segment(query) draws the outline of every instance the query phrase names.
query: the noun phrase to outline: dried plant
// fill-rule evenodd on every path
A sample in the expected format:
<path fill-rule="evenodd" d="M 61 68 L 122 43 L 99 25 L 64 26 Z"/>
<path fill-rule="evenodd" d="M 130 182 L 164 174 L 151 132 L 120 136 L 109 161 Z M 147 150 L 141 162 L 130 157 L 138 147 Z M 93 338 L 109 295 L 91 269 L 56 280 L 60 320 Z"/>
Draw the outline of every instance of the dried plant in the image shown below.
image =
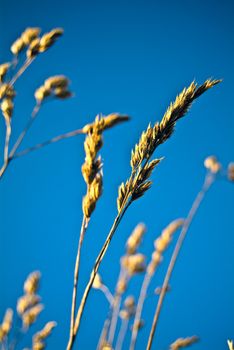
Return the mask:
<path fill-rule="evenodd" d="M 82 209 L 83 217 L 81 225 L 74 270 L 74 276 L 70 320 L 70 329 L 67 350 L 71 350 L 74 345 L 80 326 L 85 307 L 91 288 L 102 291 L 109 305 L 109 310 L 100 337 L 97 350 L 122 350 L 127 332 L 131 330 L 131 341 L 129 345 L 130 350 L 134 350 L 139 330 L 145 325 L 142 316 L 144 304 L 147 300 L 147 291 L 156 271 L 159 267 L 164 255 L 177 230 L 181 230 L 173 251 L 163 284 L 155 290 L 159 296 L 146 348 L 151 349 L 164 299 L 167 292 L 170 288 L 169 283 L 180 251 L 193 219 L 207 192 L 216 179 L 223 176 L 230 181 L 234 182 L 234 164 L 230 163 L 227 168 L 223 167 L 214 155 L 205 159 L 204 165 L 207 171 L 204 183 L 185 219 L 178 219 L 170 223 L 155 241 L 151 260 L 147 263 L 147 258 L 139 249 L 147 227 L 142 223 L 138 224 L 127 240 L 125 253 L 120 259 L 120 271 L 113 293 L 103 281 L 98 271 L 115 233 L 124 215 L 132 203 L 142 197 L 152 186 L 151 176 L 155 168 L 159 165 L 163 158 L 153 158 L 157 148 L 171 137 L 175 129 L 177 121 L 186 115 L 195 100 L 212 87 L 218 84 L 220 80 L 207 79 L 202 85 L 197 85 L 194 81 L 178 95 L 168 108 L 160 121 L 149 125 L 142 133 L 131 153 L 130 162 L 131 171 L 129 177 L 119 186 L 117 200 L 117 213 L 112 226 L 96 259 L 89 279 L 78 304 L 77 298 L 80 264 L 83 243 L 90 221 L 99 200 L 103 192 L 103 164 L 100 152 L 103 146 L 104 132 L 121 123 L 130 120 L 128 115 L 116 113 L 105 115 L 100 114 L 91 122 L 78 129 L 62 134 L 23 150 L 18 150 L 44 104 L 54 99 L 63 100 L 74 96 L 70 89 L 70 80 L 64 75 L 58 75 L 47 78 L 34 92 L 35 106 L 27 123 L 16 139 L 15 143 L 10 148 L 13 131 L 12 121 L 17 92 L 15 85 L 17 81 L 38 56 L 51 48 L 63 33 L 63 28 L 56 28 L 47 33 L 41 35 L 41 28 L 28 28 L 15 40 L 10 49 L 13 56 L 10 62 L 0 64 L 0 108 L 5 124 L 5 140 L 3 152 L 3 162 L 0 172 L 1 180 L 11 162 L 15 159 L 53 143 L 79 135 L 84 135 L 84 162 L 81 169 L 82 176 L 86 184 L 86 191 L 82 200 Z M 24 294 L 18 298 L 15 313 L 20 326 L 15 325 L 13 309 L 7 309 L 0 325 L 0 344 L 4 350 L 15 350 L 22 338 L 37 320 L 44 307 L 38 294 L 41 275 L 39 271 L 35 271 L 29 275 L 24 284 Z M 30 350 L 41 350 L 46 348 L 48 339 L 57 322 L 51 321 L 33 335 Z M 136 295 L 128 295 L 128 286 L 134 276 L 140 274 L 144 275 L 143 280 L 138 299 Z M 183 348 L 197 342 L 198 336 L 179 338 L 169 346 L 171 350 Z M 233 341 L 228 341 L 229 348 L 233 350 Z M 116 332 L 119 320 L 121 325 L 117 336 Z"/>

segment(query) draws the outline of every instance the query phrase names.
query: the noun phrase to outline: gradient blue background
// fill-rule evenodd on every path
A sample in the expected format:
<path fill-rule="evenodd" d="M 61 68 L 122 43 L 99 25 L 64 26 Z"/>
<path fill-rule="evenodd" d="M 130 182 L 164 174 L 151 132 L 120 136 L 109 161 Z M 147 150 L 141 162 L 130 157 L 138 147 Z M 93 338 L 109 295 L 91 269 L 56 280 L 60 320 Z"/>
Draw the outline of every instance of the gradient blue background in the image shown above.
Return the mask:
<path fill-rule="evenodd" d="M 233 136 L 234 124 L 233 114 L 234 10 L 233 1 L 152 1 L 148 0 L 122 1 L 32 1 L 0 0 L 0 61 L 10 60 L 9 46 L 27 26 L 41 26 L 44 32 L 61 25 L 65 30 L 65 35 L 52 49 L 38 58 L 16 85 L 18 91 L 13 122 L 13 142 L 29 117 L 34 104 L 33 92 L 49 75 L 66 74 L 72 81 L 72 88 L 76 96 L 68 101 L 57 101 L 44 106 L 30 133 L 24 141 L 23 148 L 59 134 L 82 126 L 93 119 L 97 113 L 122 112 L 132 116 L 131 122 L 106 132 L 105 145 L 101 153 L 104 160 L 104 193 L 92 218 L 83 248 L 80 290 L 84 287 L 95 259 L 116 214 L 116 199 L 118 185 L 129 176 L 130 151 L 147 124 L 161 118 L 170 101 L 195 78 L 201 84 L 207 77 L 224 78 L 223 83 L 208 92 L 197 101 L 187 117 L 178 124 L 176 132 L 168 143 L 158 149 L 156 157 L 166 156 L 153 175 L 154 186 L 146 195 L 132 206 L 121 224 L 100 270 L 106 283 L 113 292 L 119 269 L 119 257 L 123 253 L 126 239 L 139 220 L 145 222 L 148 228 L 142 248 L 143 253 L 151 254 L 153 240 L 171 220 L 186 215 L 205 175 L 203 160 L 207 155 L 216 154 L 225 166 L 234 158 Z M 81 220 L 81 199 L 86 187 L 79 171 L 84 158 L 83 137 L 77 137 L 35 152 L 12 163 L 0 185 L 0 318 L 7 306 L 14 307 L 17 299 L 21 294 L 23 281 L 30 271 L 38 268 L 42 273 L 41 295 L 46 306 L 31 334 L 40 328 L 47 320 L 56 320 L 59 324 L 48 343 L 48 349 L 64 349 L 67 341 L 75 254 Z M 177 338 L 197 334 L 202 339 L 193 349 L 227 349 L 226 338 L 234 338 L 233 218 L 233 184 L 220 180 L 213 186 L 193 223 L 172 277 L 172 291 L 166 298 L 159 324 L 156 349 L 167 349 L 169 344 Z M 86 308 L 76 348 L 94 350 L 109 306 L 100 291 L 92 291 Z M 161 283 L 172 250 L 171 246 L 159 271 L 153 280 L 143 314 L 146 324 L 139 337 L 136 349 L 144 349 L 147 340 L 157 298 L 152 296 L 153 289 Z M 139 290 L 141 278 L 137 277 L 130 284 L 129 292 Z M 1 145 L 3 149 L 4 123 L 0 120 Z M 20 346 L 30 345 L 30 338 Z M 124 349 L 129 349 L 126 341 Z"/>

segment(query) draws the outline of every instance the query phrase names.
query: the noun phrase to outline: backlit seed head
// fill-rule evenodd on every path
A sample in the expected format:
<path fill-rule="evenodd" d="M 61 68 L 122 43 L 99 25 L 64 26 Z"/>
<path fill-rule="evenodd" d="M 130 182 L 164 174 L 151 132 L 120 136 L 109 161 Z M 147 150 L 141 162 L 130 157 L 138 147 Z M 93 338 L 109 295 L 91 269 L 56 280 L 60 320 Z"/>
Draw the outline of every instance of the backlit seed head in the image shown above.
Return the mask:
<path fill-rule="evenodd" d="M 38 102 L 42 102 L 44 99 L 50 95 L 50 91 L 51 90 L 47 89 L 44 85 L 40 87 L 35 91 L 34 95 L 36 99 Z"/>
<path fill-rule="evenodd" d="M 58 75 L 49 78 L 45 80 L 44 85 L 48 90 L 53 89 L 60 88 L 64 88 L 64 89 L 68 86 L 69 82 L 68 78 L 62 75 Z"/>
<path fill-rule="evenodd" d="M 124 267 L 130 276 L 137 273 L 140 273 L 145 271 L 145 257 L 143 254 L 139 254 L 139 253 L 137 254 L 129 255 L 122 257 L 121 262 L 122 267 Z"/>
<path fill-rule="evenodd" d="M 6 75 L 11 65 L 10 63 L 4 63 L 0 65 L 0 82 L 3 82 Z"/>
<path fill-rule="evenodd" d="M 21 38 L 24 44 L 27 46 L 35 39 L 39 36 L 41 29 L 39 28 L 28 28 L 22 33 Z"/>
<path fill-rule="evenodd" d="M 54 90 L 54 94 L 57 98 L 62 99 L 66 99 L 71 97 L 72 95 L 72 93 L 70 91 L 63 88 L 57 88 Z"/>
<path fill-rule="evenodd" d="M 37 332 L 33 337 L 33 343 L 39 342 L 49 337 L 52 332 L 52 331 L 57 325 L 57 323 L 53 321 L 49 322 L 48 322 L 41 331 Z"/>
<path fill-rule="evenodd" d="M 13 103 L 11 98 L 4 98 L 2 101 L 1 106 L 1 110 L 5 119 L 9 122 L 12 116 L 13 111 L 14 107 Z"/>
<path fill-rule="evenodd" d="M 117 284 L 116 292 L 119 294 L 123 294 L 126 291 L 127 287 L 127 280 L 125 278 L 121 278 L 121 280 L 120 278 Z"/>
<path fill-rule="evenodd" d="M 44 308 L 45 307 L 41 304 L 37 304 L 37 305 L 30 308 L 22 315 L 22 319 L 24 327 L 26 328 L 30 326 L 36 321 L 38 316 Z"/>
<path fill-rule="evenodd" d="M 40 46 L 39 51 L 42 52 L 46 51 L 48 48 L 52 46 L 55 42 L 63 33 L 63 29 L 59 28 L 55 28 L 57 29 L 54 29 L 48 33 L 44 34 L 41 38 L 40 42 Z"/>
<path fill-rule="evenodd" d="M 13 316 L 13 310 L 11 309 L 7 309 L 3 319 L 3 321 L 1 325 L 1 331 L 4 335 L 4 337 L 8 335 L 10 331 L 12 326 Z"/>
<path fill-rule="evenodd" d="M 23 38 L 19 38 L 12 44 L 10 49 L 13 54 L 17 56 L 25 47 L 25 45 L 22 39 Z"/>
<path fill-rule="evenodd" d="M 14 88 L 10 84 L 4 83 L 0 85 L 0 99 L 5 98 L 3 97 L 12 99 L 14 98 L 16 94 Z"/>
<path fill-rule="evenodd" d="M 229 163 L 228 168 L 228 179 L 233 182 L 234 180 L 234 163 Z"/>
<path fill-rule="evenodd" d="M 139 246 L 142 240 L 142 238 L 144 234 L 146 231 L 146 226 L 142 223 L 141 223 L 137 225 L 132 233 L 128 239 L 126 245 L 127 253 L 130 254 L 134 254 Z"/>
<path fill-rule="evenodd" d="M 39 285 L 41 274 L 39 271 L 35 271 L 31 273 L 30 273 L 26 280 L 24 284 L 24 290 L 26 294 L 35 294 L 37 291 L 39 287 Z"/>
<path fill-rule="evenodd" d="M 24 295 L 18 299 L 17 304 L 17 310 L 18 314 L 22 316 L 22 315 L 28 308 L 36 305 L 40 301 L 40 297 L 38 295 L 32 294 L 26 294 Z"/>
<path fill-rule="evenodd" d="M 37 55 L 39 54 L 40 44 L 40 40 L 41 39 L 37 38 L 33 40 L 30 44 L 28 48 L 26 53 L 27 57 L 27 58 L 31 59 Z"/>
<path fill-rule="evenodd" d="M 170 350 L 178 350 L 180 349 L 188 346 L 191 345 L 199 340 L 200 339 L 196 336 L 191 336 L 193 337 L 182 338 L 178 338 L 175 342 L 170 345 Z"/>
<path fill-rule="evenodd" d="M 215 156 L 210 156 L 205 159 L 204 164 L 205 168 L 207 168 L 210 172 L 215 174 L 219 172 L 221 168 L 221 164 L 220 164 Z"/>

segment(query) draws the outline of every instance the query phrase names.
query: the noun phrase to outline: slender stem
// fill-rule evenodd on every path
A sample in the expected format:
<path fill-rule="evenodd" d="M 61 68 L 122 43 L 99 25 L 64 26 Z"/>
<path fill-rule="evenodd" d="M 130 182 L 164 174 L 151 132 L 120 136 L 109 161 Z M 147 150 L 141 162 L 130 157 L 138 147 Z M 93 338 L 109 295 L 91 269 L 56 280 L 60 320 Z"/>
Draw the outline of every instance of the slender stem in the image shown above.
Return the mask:
<path fill-rule="evenodd" d="M 151 275 L 147 273 L 146 273 L 142 284 L 140 294 L 137 305 L 134 321 L 132 330 L 132 334 L 130 346 L 130 350 L 134 350 L 138 333 L 138 325 L 141 318 L 142 311 L 148 288 L 149 285 L 151 280 Z"/>
<path fill-rule="evenodd" d="M 110 323 L 110 327 L 108 339 L 108 344 L 112 345 L 114 339 L 115 333 L 116 328 L 119 314 L 121 302 L 122 298 L 120 293 L 117 293 L 115 297 L 114 296 L 114 301 L 112 306 L 112 310 L 113 310 L 111 319 Z"/>
<path fill-rule="evenodd" d="M 33 61 L 36 58 L 27 58 L 24 63 L 21 67 L 12 78 L 10 82 L 9 83 L 12 87 L 18 79 L 24 72 L 29 66 Z"/>
<path fill-rule="evenodd" d="M 73 342 L 74 334 L 74 328 L 75 314 L 76 306 L 77 292 L 77 288 L 79 276 L 79 270 L 80 262 L 81 250 L 83 241 L 88 225 L 88 221 L 84 215 L 83 218 L 81 227 L 79 240 L 78 244 L 76 260 L 75 264 L 74 275 L 73 291 L 72 298 L 71 314 L 70 327 L 70 334 L 68 343 L 67 348 L 67 350 L 70 350 L 72 346 Z"/>
<path fill-rule="evenodd" d="M 150 350 L 152 346 L 153 339 L 158 321 L 163 302 L 169 283 L 176 261 L 184 240 L 188 230 L 195 215 L 205 195 L 214 181 L 215 179 L 215 175 L 210 173 L 209 172 L 206 176 L 203 186 L 201 190 L 198 194 L 194 201 L 187 217 L 185 221 L 178 239 L 171 258 L 164 280 L 162 288 L 160 294 L 154 317 L 150 333 L 146 350 Z"/>
<path fill-rule="evenodd" d="M 13 157 L 11 158 L 14 159 L 23 156 L 31 152 L 42 148 L 53 143 L 55 143 L 61 140 L 76 136 L 79 134 L 83 134 L 84 133 L 82 129 L 78 129 L 61 135 L 59 135 L 51 139 L 35 145 L 19 152 L 15 153 Z"/>
<path fill-rule="evenodd" d="M 105 320 L 102 330 L 98 343 L 96 350 L 101 350 L 103 347 L 105 340 L 106 340 L 109 327 L 110 321 L 109 317 Z"/>
<path fill-rule="evenodd" d="M 123 343 L 128 327 L 129 320 L 127 319 L 122 319 L 120 330 L 118 336 L 116 345 L 115 350 L 121 350 L 122 348 Z"/>
<path fill-rule="evenodd" d="M 74 328 L 74 334 L 73 343 L 79 329 L 81 320 L 83 313 L 87 300 L 89 294 L 96 275 L 107 250 L 110 244 L 114 234 L 120 222 L 126 211 L 131 203 L 132 202 L 128 202 L 121 210 L 116 217 L 110 231 L 102 248 L 97 258 L 96 259 L 93 269 L 91 273 L 90 278 L 87 284 L 83 295 L 81 301 L 76 317 Z"/>
<path fill-rule="evenodd" d="M 113 303 L 114 298 L 108 287 L 105 285 L 101 285 L 100 290 L 103 292 L 107 299 L 110 305 L 114 304 Z"/>
<path fill-rule="evenodd" d="M 6 136 L 5 140 L 4 155 L 4 163 L 7 163 L 8 162 L 8 158 L 9 144 L 11 133 L 11 124 L 10 120 L 6 119 Z"/>

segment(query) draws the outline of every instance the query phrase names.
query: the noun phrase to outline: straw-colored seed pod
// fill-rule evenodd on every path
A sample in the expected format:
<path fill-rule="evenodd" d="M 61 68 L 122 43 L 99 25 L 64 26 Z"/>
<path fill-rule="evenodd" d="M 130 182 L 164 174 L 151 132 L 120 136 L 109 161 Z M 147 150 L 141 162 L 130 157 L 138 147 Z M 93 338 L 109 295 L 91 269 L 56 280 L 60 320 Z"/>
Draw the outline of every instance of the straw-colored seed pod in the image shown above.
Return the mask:
<path fill-rule="evenodd" d="M 41 29 L 39 28 L 28 28 L 22 33 L 21 38 L 24 44 L 27 46 L 35 39 L 39 36 Z"/>
<path fill-rule="evenodd" d="M 7 309 L 5 314 L 4 317 L 3 321 L 1 325 L 1 330 L 4 335 L 4 337 L 8 335 L 10 331 L 12 326 L 13 316 L 13 310 L 11 309 Z"/>
<path fill-rule="evenodd" d="M 9 98 L 11 99 L 15 97 L 16 94 L 14 88 L 9 84 L 5 83 L 0 86 L 0 99 L 5 98 L 3 97 Z"/>
<path fill-rule="evenodd" d="M 132 274 L 140 273 L 145 271 L 145 256 L 142 254 L 133 254 L 135 255 L 130 255 L 122 257 L 121 262 L 122 266 L 125 268 L 129 275 L 134 275 Z"/>
<path fill-rule="evenodd" d="M 31 273 L 30 273 L 26 280 L 24 284 L 24 289 L 25 293 L 30 294 L 35 294 L 37 292 L 39 285 L 41 274 L 39 271 L 35 271 Z"/>
<path fill-rule="evenodd" d="M 219 172 L 221 168 L 221 164 L 220 164 L 215 156 L 210 156 L 205 159 L 204 164 L 205 168 L 206 168 L 211 172 L 215 174 Z"/>
<path fill-rule="evenodd" d="M 46 344 L 41 341 L 35 341 L 37 342 L 33 343 L 32 350 L 41 350 L 45 349 L 46 346 L 44 345 Z"/>
<path fill-rule="evenodd" d="M 64 89 L 68 86 L 69 82 L 69 81 L 66 76 L 61 75 L 57 75 L 59 76 L 54 76 L 49 78 L 45 80 L 44 85 L 48 90 L 53 89 L 60 88 L 64 88 Z"/>
<path fill-rule="evenodd" d="M 7 74 L 8 71 L 11 65 L 10 63 L 4 63 L 0 65 L 0 82 L 3 82 L 6 74 Z"/>
<path fill-rule="evenodd" d="M 90 197 L 88 193 L 83 197 L 82 205 L 83 213 L 84 214 L 86 218 L 90 218 L 90 217 L 96 206 L 96 201 L 91 197 Z"/>
<path fill-rule="evenodd" d="M 25 45 L 22 39 L 23 38 L 19 38 L 12 44 L 10 49 L 13 54 L 17 56 L 25 47 Z"/>
<path fill-rule="evenodd" d="M 44 85 L 40 87 L 35 91 L 34 96 L 38 102 L 42 102 L 44 99 L 50 95 L 50 91 L 51 90 L 47 89 Z"/>
<path fill-rule="evenodd" d="M 234 163 L 229 163 L 228 168 L 228 178 L 230 181 L 234 181 Z"/>
<path fill-rule="evenodd" d="M 130 254 L 134 254 L 139 246 L 141 242 L 143 236 L 146 231 L 146 227 L 144 224 L 140 223 L 141 224 L 138 224 L 128 239 L 126 245 L 127 253 Z"/>
<path fill-rule="evenodd" d="M 5 119 L 9 121 L 11 120 L 9 119 L 11 119 L 14 107 L 12 100 L 13 99 L 8 98 L 4 98 L 1 104 L 1 110 Z"/>
<path fill-rule="evenodd" d="M 39 304 L 29 309 L 22 315 L 22 319 L 24 327 L 26 327 L 26 328 L 32 325 L 36 320 L 39 314 L 40 314 L 44 307 L 42 304 Z"/>
<path fill-rule="evenodd" d="M 50 322 L 49 322 L 45 325 L 43 329 L 35 334 L 33 338 L 33 342 L 35 342 L 35 343 L 45 339 L 48 338 L 54 328 L 56 327 L 57 323 L 53 321 L 52 321 Z"/>
<path fill-rule="evenodd" d="M 196 336 L 191 336 L 193 337 L 182 338 L 178 338 L 175 342 L 170 345 L 170 350 L 178 350 L 185 347 L 189 346 L 198 341 L 200 339 Z"/>
<path fill-rule="evenodd" d="M 66 99 L 71 97 L 72 95 L 72 93 L 70 91 L 63 88 L 57 88 L 54 90 L 54 94 L 57 98 L 62 99 Z"/>
<path fill-rule="evenodd" d="M 121 278 L 121 280 L 120 278 L 117 284 L 116 291 L 119 294 L 123 294 L 126 290 L 127 286 L 127 282 L 125 278 Z"/>
<path fill-rule="evenodd" d="M 40 39 L 38 38 L 37 38 L 33 40 L 30 44 L 26 53 L 27 57 L 27 58 L 31 59 L 35 57 L 35 56 L 39 54 L 40 43 Z"/>
<path fill-rule="evenodd" d="M 120 318 L 125 320 L 129 319 L 129 312 L 127 310 L 123 309 L 124 310 L 121 310 L 119 314 Z"/>
<path fill-rule="evenodd" d="M 17 304 L 17 310 L 18 314 L 22 316 L 22 315 L 28 308 L 36 305 L 40 301 L 40 297 L 38 295 L 32 294 L 26 294 L 24 295 L 18 299 Z"/>
<path fill-rule="evenodd" d="M 57 29 L 54 29 L 48 33 L 44 34 L 41 38 L 40 43 L 40 52 L 44 52 L 45 51 L 51 46 L 52 46 L 59 36 L 60 37 L 63 33 L 63 29 L 59 28 L 55 28 Z"/>

